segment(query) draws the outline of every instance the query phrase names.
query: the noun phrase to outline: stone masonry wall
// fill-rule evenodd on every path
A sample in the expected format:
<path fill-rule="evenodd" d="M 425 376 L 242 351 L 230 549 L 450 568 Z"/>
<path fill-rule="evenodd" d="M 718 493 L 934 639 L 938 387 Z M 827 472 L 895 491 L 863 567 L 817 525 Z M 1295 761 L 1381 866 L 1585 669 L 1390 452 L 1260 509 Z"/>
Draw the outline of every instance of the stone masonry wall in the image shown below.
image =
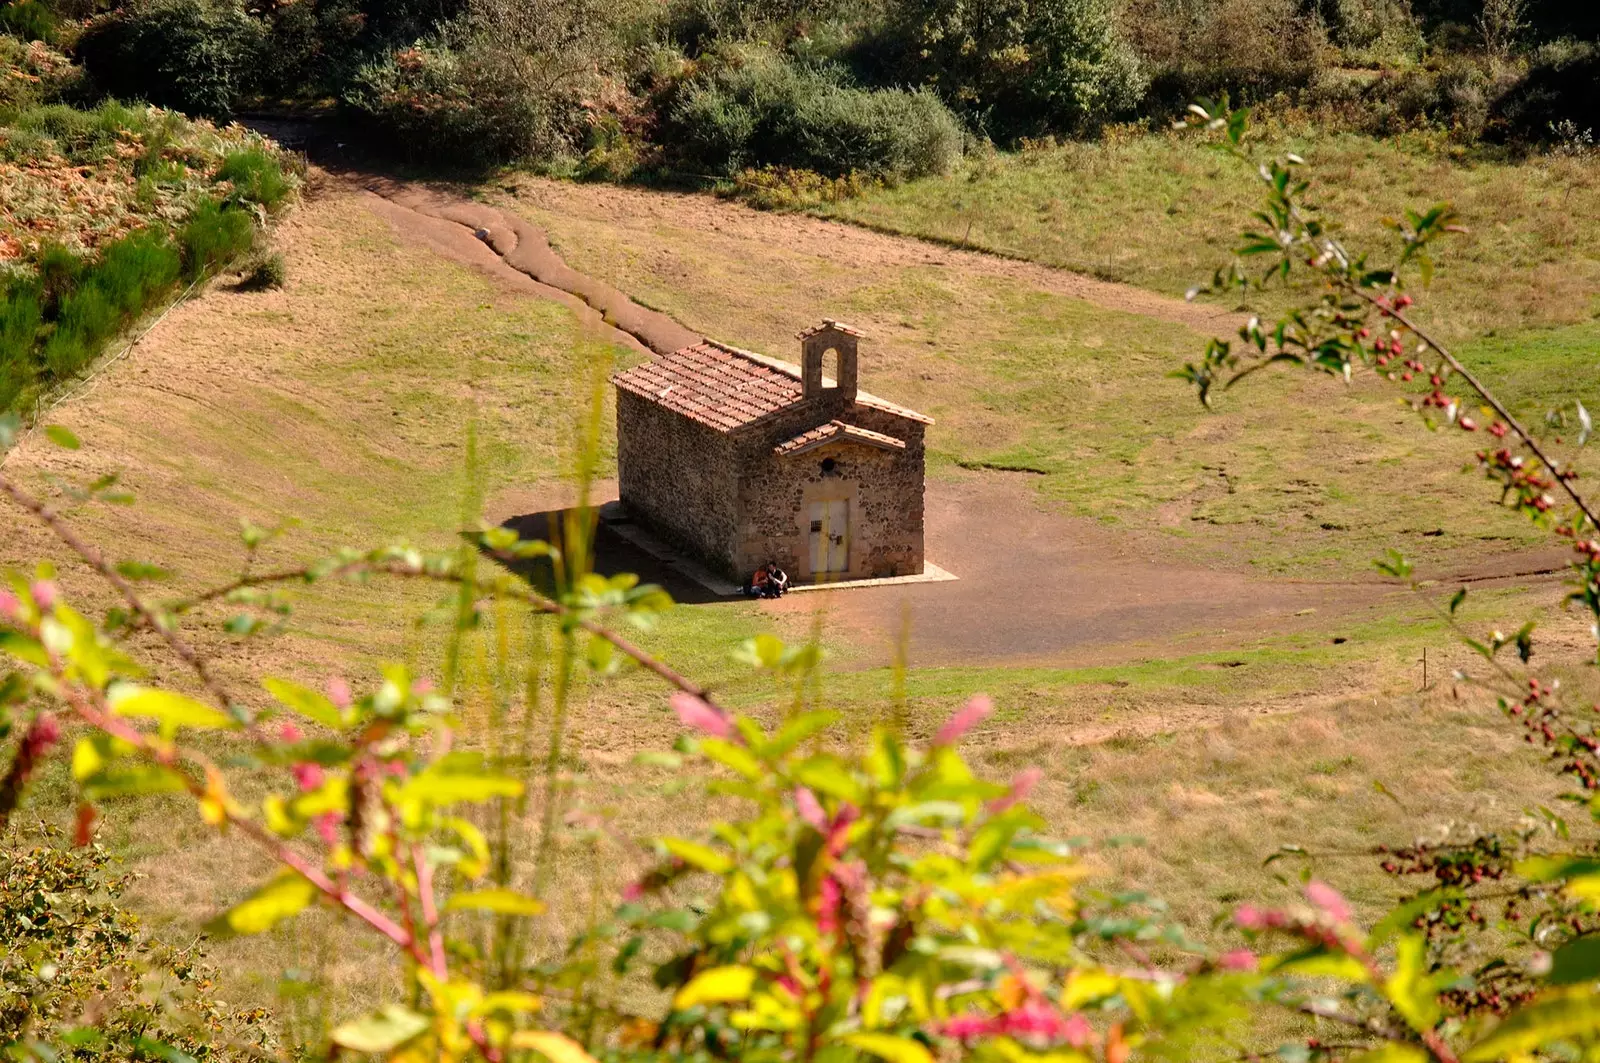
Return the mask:
<path fill-rule="evenodd" d="M 618 473 L 621 498 L 632 515 L 655 533 L 730 577 L 740 575 L 734 561 L 738 525 L 736 505 L 739 478 L 729 437 L 631 393 L 618 390 Z"/>
<path fill-rule="evenodd" d="M 812 502 L 842 498 L 850 502 L 849 579 L 922 573 L 924 562 L 924 425 L 882 411 L 827 402 L 801 404 L 736 435 L 734 463 L 739 472 L 739 506 L 744 518 L 737 537 L 736 562 L 741 574 L 774 559 L 799 583 L 812 579 L 810 551 L 810 509 Z M 890 451 L 852 441 L 837 441 L 795 456 L 779 457 L 771 452 L 778 443 L 834 418 L 906 441 L 907 449 Z M 831 458 L 835 467 L 824 473 L 823 460 Z"/>

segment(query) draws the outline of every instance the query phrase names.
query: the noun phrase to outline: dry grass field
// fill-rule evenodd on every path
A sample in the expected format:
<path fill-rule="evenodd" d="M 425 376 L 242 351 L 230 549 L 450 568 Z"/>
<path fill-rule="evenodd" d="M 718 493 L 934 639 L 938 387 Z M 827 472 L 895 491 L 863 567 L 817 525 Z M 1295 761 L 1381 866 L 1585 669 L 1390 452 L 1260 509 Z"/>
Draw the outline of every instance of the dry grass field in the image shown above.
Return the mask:
<path fill-rule="evenodd" d="M 1291 888 L 1259 866 L 1280 842 L 1325 852 L 1517 816 L 1555 791 L 1555 780 L 1496 714 L 1448 679 L 1468 662 L 1427 602 L 1365 584 L 1364 563 L 1387 544 L 1416 548 L 1435 574 L 1515 564 L 1538 539 L 1451 470 L 1460 441 L 1428 435 L 1374 388 L 1269 383 L 1209 416 L 1164 372 L 1196 350 L 1215 314 L 1119 288 L 1083 290 L 1070 278 L 803 219 L 763 215 L 711 201 L 526 180 L 482 193 L 545 226 L 570 263 L 718 338 L 785 355 L 796 327 L 832 313 L 866 328 L 865 386 L 936 415 L 934 486 L 977 480 L 1057 519 L 1062 530 L 1148 564 L 1253 574 L 1265 588 L 1309 577 L 1356 582 L 1359 593 L 1275 622 L 1073 631 L 1071 653 L 989 647 L 980 658 L 915 660 L 904 682 L 908 727 L 925 736 L 970 693 L 989 691 L 1001 709 L 972 739 L 977 762 L 1000 776 L 1032 763 L 1047 770 L 1036 804 L 1061 835 L 1143 839 L 1096 856 L 1106 886 L 1138 879 L 1203 931 L 1218 901 L 1274 897 Z M 84 438 L 83 451 L 63 452 L 32 436 L 6 467 L 27 484 L 120 470 L 139 500 L 132 509 L 89 507 L 76 517 L 93 539 L 181 571 L 180 587 L 226 577 L 239 567 L 238 521 L 299 523 L 268 549 L 268 564 L 300 562 L 342 545 L 449 544 L 467 498 L 483 497 L 496 520 L 565 499 L 583 405 L 600 373 L 627 354 L 588 331 L 560 304 L 510 291 L 389 226 L 357 191 L 325 183 L 278 230 L 291 281 L 283 292 L 244 294 L 219 286 L 173 312 L 136 351 L 51 416 Z M 564 847 L 550 889 L 553 926 L 572 928 L 644 861 L 641 837 L 702 829 L 709 806 L 683 795 L 696 781 L 633 763 L 638 752 L 669 747 L 678 730 L 657 684 L 634 670 L 613 678 L 584 677 L 576 689 L 563 774 L 579 805 L 607 825 L 600 841 Z M 794 640 L 818 630 L 830 662 L 817 698 L 845 714 L 842 735 L 859 734 L 886 712 L 894 684 L 844 593 L 676 608 L 643 642 L 747 711 L 772 719 L 793 692 L 732 659 L 741 640 L 766 630 Z M 401 658 L 428 672 L 433 595 L 420 588 L 309 589 L 286 633 L 238 644 L 212 626 L 199 639 L 234 681 L 269 673 L 316 683 Z M 235 899 L 257 870 L 199 822 L 150 803 L 110 809 L 103 835 L 145 875 L 135 900 L 158 933 L 191 939 L 197 916 Z M 240 998 L 269 999 L 285 968 L 322 972 L 341 986 L 340 1008 L 354 1014 L 374 991 L 359 942 L 324 915 L 258 943 L 220 946 L 214 955 Z M 1555 652 L 1580 655 L 1584 636 L 1558 612 L 1556 582 L 1487 580 L 1468 600 L 1464 621 L 1481 627 L 1538 615 Z M 484 695 L 493 631 L 483 632 L 464 699 L 471 742 L 493 744 Z M 0 564 L 15 565 L 62 551 L 8 514 Z M 1342 861 L 1336 874 L 1361 904 L 1379 905 L 1392 889 L 1364 861 Z M 66 815 L 64 777 L 41 787 L 41 813 Z M 104 595 L 64 560 L 68 591 L 103 604 Z M 478 461 L 465 457 L 467 420 L 477 421 Z M 1424 649 L 1432 681 L 1420 691 Z"/>

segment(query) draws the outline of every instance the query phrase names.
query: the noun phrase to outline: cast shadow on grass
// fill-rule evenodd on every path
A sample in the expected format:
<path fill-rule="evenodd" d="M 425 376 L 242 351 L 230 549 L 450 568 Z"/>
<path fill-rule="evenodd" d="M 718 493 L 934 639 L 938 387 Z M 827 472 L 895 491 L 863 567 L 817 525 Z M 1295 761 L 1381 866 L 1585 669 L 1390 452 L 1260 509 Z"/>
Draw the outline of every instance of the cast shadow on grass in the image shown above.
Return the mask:
<path fill-rule="evenodd" d="M 596 509 L 588 513 L 593 554 L 592 569 L 607 578 L 620 573 L 634 573 L 643 582 L 661 585 L 677 604 L 696 605 L 728 601 L 620 536 L 609 523 L 600 521 Z M 501 525 L 516 531 L 523 540 L 542 540 L 564 549 L 567 517 L 576 510 L 555 509 L 512 517 Z M 555 586 L 555 572 L 549 558 L 538 558 L 516 563 L 512 567 L 542 593 L 553 594 Z"/>

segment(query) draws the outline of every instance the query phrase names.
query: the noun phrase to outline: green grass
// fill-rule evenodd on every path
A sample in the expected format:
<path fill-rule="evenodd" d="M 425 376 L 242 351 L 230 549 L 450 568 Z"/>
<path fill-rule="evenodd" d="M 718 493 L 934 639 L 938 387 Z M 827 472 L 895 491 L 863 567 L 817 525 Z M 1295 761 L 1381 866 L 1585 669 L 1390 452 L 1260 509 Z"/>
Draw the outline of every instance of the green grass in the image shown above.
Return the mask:
<path fill-rule="evenodd" d="M 883 229 L 999 252 L 1179 296 L 1227 261 L 1260 196 L 1247 167 L 1211 149 L 1197 134 L 1130 137 L 970 160 L 961 171 L 814 207 L 817 213 Z M 1595 219 L 1600 213 L 1600 178 L 1592 166 L 1558 158 L 1521 163 L 1481 158 L 1420 137 L 1378 141 L 1356 135 L 1268 128 L 1263 142 L 1269 150 L 1297 150 L 1311 165 L 1313 196 L 1353 249 L 1372 251 L 1377 262 L 1395 246 L 1381 219 L 1444 200 L 1452 203 L 1471 232 L 1450 240 L 1438 256 L 1438 280 L 1421 301 L 1422 312 L 1451 341 L 1498 330 L 1569 325 L 1591 321 L 1600 310 L 1600 254 Z"/>

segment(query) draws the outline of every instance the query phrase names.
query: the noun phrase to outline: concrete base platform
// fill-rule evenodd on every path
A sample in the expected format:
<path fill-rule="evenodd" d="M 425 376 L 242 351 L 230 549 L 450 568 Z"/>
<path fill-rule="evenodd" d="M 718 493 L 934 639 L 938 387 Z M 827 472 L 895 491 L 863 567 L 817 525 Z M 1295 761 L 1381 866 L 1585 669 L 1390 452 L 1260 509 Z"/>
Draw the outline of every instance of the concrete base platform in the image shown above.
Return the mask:
<path fill-rule="evenodd" d="M 684 555 L 632 521 L 620 502 L 612 501 L 600 506 L 599 518 L 611 532 L 661 563 L 720 597 L 737 598 L 743 595 L 741 586 L 713 572 L 698 562 Z M 925 561 L 923 573 L 904 576 L 791 584 L 790 593 L 955 581 L 958 577 L 938 565 Z"/>

